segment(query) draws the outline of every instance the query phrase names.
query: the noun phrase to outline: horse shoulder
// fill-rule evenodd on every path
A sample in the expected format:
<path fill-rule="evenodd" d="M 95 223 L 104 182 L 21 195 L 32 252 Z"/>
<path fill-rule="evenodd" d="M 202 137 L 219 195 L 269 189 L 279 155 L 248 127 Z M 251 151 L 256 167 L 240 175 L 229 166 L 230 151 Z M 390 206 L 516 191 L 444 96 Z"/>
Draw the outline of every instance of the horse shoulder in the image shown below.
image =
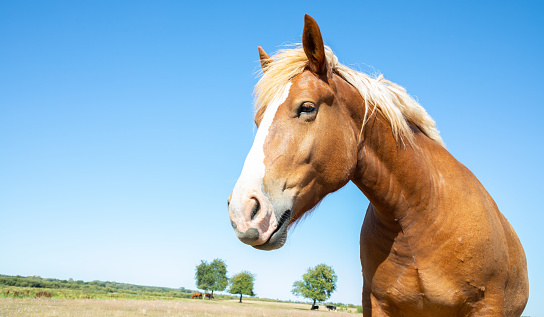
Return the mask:
<path fill-rule="evenodd" d="M 437 205 L 441 213 L 435 222 L 418 220 L 417 225 L 406 225 L 396 233 L 379 222 L 370 204 L 361 232 L 361 259 L 364 281 L 369 286 L 369 290 L 376 299 L 393 307 L 420 309 L 422 305 L 426 305 L 428 311 L 433 311 L 432 307 L 454 311 L 463 310 L 470 311 L 472 304 L 480 300 L 485 296 L 499 298 L 504 297 L 504 286 L 512 274 L 508 268 L 510 256 L 515 258 L 514 263 L 523 281 L 525 255 L 518 238 L 487 192 L 471 172 L 463 166 L 455 171 L 457 179 L 452 181 L 444 180 L 447 186 L 442 199 Z M 522 290 L 518 302 L 522 302 L 525 297 L 524 289 L 519 277 L 514 276 L 515 283 L 522 285 L 511 289 Z"/>

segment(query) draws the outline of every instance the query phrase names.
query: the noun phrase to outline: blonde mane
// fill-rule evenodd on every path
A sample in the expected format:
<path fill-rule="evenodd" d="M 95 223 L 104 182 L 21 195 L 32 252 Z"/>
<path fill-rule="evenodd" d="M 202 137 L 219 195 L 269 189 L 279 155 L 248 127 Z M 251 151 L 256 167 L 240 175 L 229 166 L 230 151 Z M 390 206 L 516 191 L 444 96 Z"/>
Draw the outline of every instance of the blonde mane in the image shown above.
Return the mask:
<path fill-rule="evenodd" d="M 414 136 L 409 124 L 413 125 L 430 138 L 442 146 L 445 147 L 437 129 L 435 122 L 429 115 L 422 106 L 417 103 L 406 91 L 403 87 L 384 79 L 382 75 L 373 78 L 366 74 L 351 69 L 339 63 L 337 58 L 330 48 L 326 46 L 325 51 L 328 64 L 334 73 L 340 76 L 358 90 L 364 100 L 365 119 L 361 128 L 361 132 L 367 120 L 372 112 L 378 108 L 391 125 L 393 134 L 397 142 L 407 143 L 417 148 L 414 142 Z M 293 48 L 282 49 L 272 57 L 255 88 L 255 103 L 256 111 L 262 111 L 275 98 L 277 94 L 282 92 L 291 79 L 305 70 L 308 64 L 308 60 L 300 44 Z"/>

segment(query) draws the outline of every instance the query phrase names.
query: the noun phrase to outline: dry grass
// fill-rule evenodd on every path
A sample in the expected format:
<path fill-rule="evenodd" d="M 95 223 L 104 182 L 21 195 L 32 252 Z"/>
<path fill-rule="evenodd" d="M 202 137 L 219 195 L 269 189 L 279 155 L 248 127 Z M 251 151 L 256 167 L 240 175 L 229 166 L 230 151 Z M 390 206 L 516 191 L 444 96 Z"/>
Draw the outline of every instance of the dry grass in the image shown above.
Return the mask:
<path fill-rule="evenodd" d="M 21 299 L 1 298 L 0 303 L 0 316 L 31 316 L 50 317 L 79 316 L 83 317 L 92 316 L 113 316 L 117 317 L 132 316 L 228 316 L 236 317 L 273 316 L 290 316 L 294 317 L 319 316 L 327 316 L 328 312 L 321 306 L 322 311 L 310 311 L 310 305 L 305 304 L 246 301 L 241 304 L 234 300 L 219 301 L 187 300 L 166 301 L 152 300 L 120 300 L 86 299 L 81 300 L 73 299 Z M 343 311 L 330 316 L 354 316 Z"/>

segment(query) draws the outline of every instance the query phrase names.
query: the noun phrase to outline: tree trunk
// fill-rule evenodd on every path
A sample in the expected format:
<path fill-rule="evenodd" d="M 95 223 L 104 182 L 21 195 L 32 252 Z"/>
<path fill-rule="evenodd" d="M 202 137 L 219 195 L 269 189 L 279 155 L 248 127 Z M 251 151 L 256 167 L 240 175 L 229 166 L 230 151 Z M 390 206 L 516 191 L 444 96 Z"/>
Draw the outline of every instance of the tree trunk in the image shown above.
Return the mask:
<path fill-rule="evenodd" d="M 242 303 L 242 294 L 240 294 L 240 298 L 239 303 Z"/>
<path fill-rule="evenodd" d="M 316 299 L 314 299 L 313 302 L 312 307 L 314 307 L 316 302 Z"/>

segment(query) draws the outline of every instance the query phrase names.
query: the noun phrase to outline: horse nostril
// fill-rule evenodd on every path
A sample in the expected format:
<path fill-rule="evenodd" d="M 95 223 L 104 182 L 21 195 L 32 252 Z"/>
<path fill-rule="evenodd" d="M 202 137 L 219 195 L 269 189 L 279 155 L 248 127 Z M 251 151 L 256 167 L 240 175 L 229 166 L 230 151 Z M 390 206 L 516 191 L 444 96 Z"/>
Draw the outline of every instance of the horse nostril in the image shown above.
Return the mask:
<path fill-rule="evenodd" d="M 260 211 L 260 203 L 258 199 L 254 198 L 252 198 L 255 202 L 255 204 L 252 210 L 250 218 L 252 219 L 250 220 L 254 220 L 254 219 L 259 211 Z"/>

